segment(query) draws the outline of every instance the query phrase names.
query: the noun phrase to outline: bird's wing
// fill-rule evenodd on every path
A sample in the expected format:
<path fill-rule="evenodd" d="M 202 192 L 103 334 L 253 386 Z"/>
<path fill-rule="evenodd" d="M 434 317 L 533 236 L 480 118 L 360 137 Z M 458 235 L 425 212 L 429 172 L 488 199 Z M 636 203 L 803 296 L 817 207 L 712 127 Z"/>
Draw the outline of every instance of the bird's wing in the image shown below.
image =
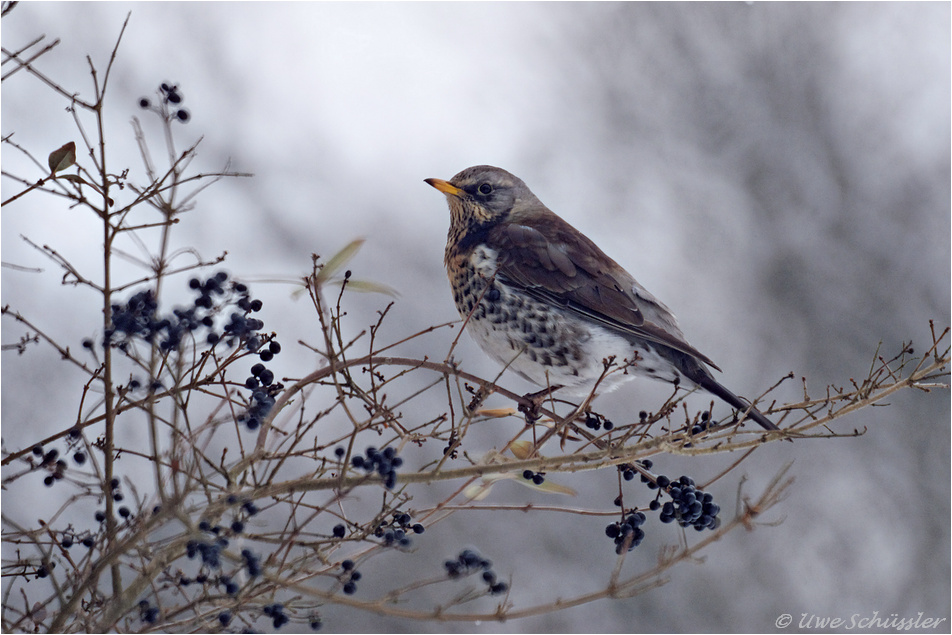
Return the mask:
<path fill-rule="evenodd" d="M 549 213 L 539 223 L 523 224 L 513 221 L 501 223 L 489 230 L 488 243 L 498 248 L 498 267 L 496 275 L 502 282 L 520 287 L 538 300 L 555 304 L 625 335 L 630 335 L 648 340 L 688 354 L 715 368 L 715 364 L 686 341 L 671 311 L 638 284 L 630 274 L 598 248 L 594 243 L 555 214 Z"/>

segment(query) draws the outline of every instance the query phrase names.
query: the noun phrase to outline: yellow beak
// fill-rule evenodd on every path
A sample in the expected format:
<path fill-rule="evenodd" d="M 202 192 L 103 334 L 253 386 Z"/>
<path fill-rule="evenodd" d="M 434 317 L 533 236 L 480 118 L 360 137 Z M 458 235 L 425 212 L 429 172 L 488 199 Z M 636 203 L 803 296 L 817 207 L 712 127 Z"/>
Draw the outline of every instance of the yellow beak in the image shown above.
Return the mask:
<path fill-rule="evenodd" d="M 427 178 L 425 182 L 445 194 L 461 197 L 465 195 L 465 192 L 461 189 L 444 180 L 435 178 Z"/>

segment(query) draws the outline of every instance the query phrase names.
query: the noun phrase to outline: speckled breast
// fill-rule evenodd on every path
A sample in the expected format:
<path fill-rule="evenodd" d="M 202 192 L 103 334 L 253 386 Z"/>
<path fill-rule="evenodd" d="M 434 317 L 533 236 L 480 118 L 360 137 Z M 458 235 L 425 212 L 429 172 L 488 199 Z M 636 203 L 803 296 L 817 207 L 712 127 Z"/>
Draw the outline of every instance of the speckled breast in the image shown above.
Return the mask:
<path fill-rule="evenodd" d="M 625 339 L 589 322 L 570 314 L 561 308 L 535 300 L 520 289 L 511 287 L 495 279 L 495 255 L 490 248 L 479 247 L 467 258 L 461 257 L 447 266 L 456 305 L 469 333 L 488 355 L 522 377 L 540 386 L 560 385 L 568 388 L 577 387 L 584 393 L 603 374 L 605 358 L 614 356 L 619 364 L 634 357 L 634 347 Z M 616 372 L 600 386 L 600 390 L 608 389 L 631 375 Z"/>

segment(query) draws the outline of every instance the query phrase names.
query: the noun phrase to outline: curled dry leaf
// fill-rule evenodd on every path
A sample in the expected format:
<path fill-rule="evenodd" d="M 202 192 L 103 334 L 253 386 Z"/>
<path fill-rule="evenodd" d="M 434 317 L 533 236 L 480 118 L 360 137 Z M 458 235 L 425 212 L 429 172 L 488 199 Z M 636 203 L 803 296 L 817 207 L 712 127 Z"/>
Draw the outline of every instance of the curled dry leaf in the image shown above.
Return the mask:
<path fill-rule="evenodd" d="M 361 238 L 352 241 L 328 260 L 323 267 L 318 273 L 315 280 L 318 286 L 330 280 L 332 276 L 354 257 L 364 243 L 365 239 Z"/>

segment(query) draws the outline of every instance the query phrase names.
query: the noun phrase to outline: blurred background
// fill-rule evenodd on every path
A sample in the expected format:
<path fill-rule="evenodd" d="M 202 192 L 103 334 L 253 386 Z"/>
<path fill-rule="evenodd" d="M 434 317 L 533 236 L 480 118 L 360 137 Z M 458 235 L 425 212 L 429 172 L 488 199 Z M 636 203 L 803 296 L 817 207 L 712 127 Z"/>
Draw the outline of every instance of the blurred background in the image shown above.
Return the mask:
<path fill-rule="evenodd" d="M 175 232 L 176 247 L 194 246 L 206 259 L 227 251 L 226 269 L 251 282 L 266 306 L 261 316 L 286 347 L 278 374 L 301 376 L 317 363 L 293 342 L 317 335 L 313 309 L 290 298 L 290 286 L 267 281 L 305 276 L 312 252 L 328 257 L 356 237 L 367 240 L 351 267 L 356 277 L 387 284 L 401 293 L 380 337 L 389 342 L 457 316 L 441 264 L 448 217 L 443 196 L 422 182 L 427 177 L 448 178 L 471 164 L 494 164 L 519 175 L 548 206 L 594 240 L 676 313 L 689 340 L 723 367 L 723 382 L 736 392 L 755 397 L 791 370 L 797 377 L 775 393 L 778 399 L 797 400 L 805 377 L 812 395 L 866 376 L 877 350 L 891 357 L 910 339 L 919 353 L 930 344 L 929 319 L 941 330 L 950 322 L 950 9 L 949 3 L 621 3 L 386 3 L 20 3 L 2 22 L 3 47 L 15 51 L 41 34 L 62 40 L 37 66 L 68 90 L 92 99 L 87 53 L 102 72 L 127 12 L 133 13 L 112 71 L 106 106 L 109 157 L 115 171 L 129 166 L 132 181 L 146 182 L 129 120 L 141 118 L 157 164 L 165 161 L 160 125 L 136 103 L 164 81 L 178 84 L 192 119 L 176 132 L 179 151 L 204 136 L 193 170 L 208 172 L 230 166 L 255 178 L 225 181 L 204 192 Z M 522 621 L 469 625 L 407 622 L 330 608 L 324 620 L 329 631 L 440 632 L 771 632 L 781 613 L 821 616 L 950 617 L 950 399 L 946 391 L 900 393 L 889 404 L 840 421 L 835 431 L 868 430 L 862 438 L 772 443 L 711 489 L 729 515 L 742 473 L 755 494 L 790 460 L 796 483 L 789 497 L 767 518 L 782 524 L 734 534 L 707 551 L 704 563 L 676 567 L 667 585 L 633 599 L 600 602 Z M 471 513 L 420 536 L 416 556 L 383 558 L 377 579 L 429 570 L 467 545 L 476 545 L 513 584 L 518 604 L 603 588 L 616 558 L 600 519 L 565 520 L 566 515 L 488 518 Z M 2 269 L 2 303 L 13 305 L 72 348 L 97 334 L 98 302 L 92 291 L 60 286 L 61 271 L 21 239 L 50 245 L 95 279 L 101 265 L 101 231 L 93 218 L 49 196 L 28 196 L 2 210 L 2 260 L 43 273 Z M 34 347 L 26 354 L 3 353 L 3 448 L 15 451 L 75 420 L 82 379 L 46 347 Z M 2 132 L 41 159 L 67 141 L 80 141 L 64 100 L 22 70 L 3 82 Z M 562 478 L 590 499 L 566 502 L 502 483 L 489 500 L 611 507 L 613 476 Z M 658 407 L 668 387 L 637 380 L 599 400 L 599 411 L 621 422 Z M 705 479 L 720 473 L 735 457 L 655 461 L 663 473 Z M 373 322 L 389 298 L 355 294 L 347 305 L 354 333 Z M 496 367 L 464 336 L 455 356 L 472 372 L 494 377 Z M 629 556 L 628 567 L 650 568 L 658 545 L 678 539 L 668 527 Z M 42 171 L 5 145 L 3 170 L 36 180 Z M 4 493 L 4 515 L 49 492 L 38 481 L 36 490 Z M 410 343 L 404 354 L 443 356 L 453 332 L 436 352 Z M 24 331 L 4 319 L 3 344 L 15 342 Z M 142 275 L 131 260 L 145 255 L 129 245 L 128 280 Z M 168 287 L 169 301 L 187 297 L 184 281 Z M 4 178 L 3 199 L 20 190 Z M 511 424 L 499 424 L 498 439 L 511 435 Z M 128 444 L 145 432 L 126 430 Z M 530 387 L 511 378 L 514 391 Z"/>

